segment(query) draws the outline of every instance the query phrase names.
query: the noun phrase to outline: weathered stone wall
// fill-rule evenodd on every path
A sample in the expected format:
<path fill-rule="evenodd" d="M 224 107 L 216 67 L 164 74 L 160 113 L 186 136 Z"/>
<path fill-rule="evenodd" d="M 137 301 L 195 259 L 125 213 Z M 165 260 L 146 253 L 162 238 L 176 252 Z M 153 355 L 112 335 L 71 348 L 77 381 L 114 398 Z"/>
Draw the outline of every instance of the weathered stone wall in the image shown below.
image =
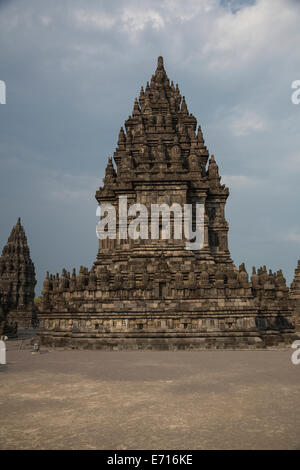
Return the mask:
<path fill-rule="evenodd" d="M 239 348 L 272 346 L 281 342 L 291 340 L 294 330 L 291 313 L 288 304 L 288 290 L 281 272 L 274 275 L 261 268 L 258 274 L 253 274 L 250 282 L 244 278 L 244 265 L 238 272 L 227 270 L 227 280 L 209 278 L 208 271 L 202 271 L 199 276 L 176 279 L 177 272 L 172 276 L 166 272 L 159 274 L 159 270 L 149 264 L 149 270 L 157 273 L 156 280 L 149 275 L 145 281 L 137 274 L 126 280 L 122 279 L 121 271 L 114 279 L 106 270 L 107 277 L 97 286 L 95 270 L 89 271 L 81 267 L 81 275 L 73 275 L 72 285 L 68 273 L 64 272 L 63 282 L 59 276 L 55 278 L 50 276 L 45 282 L 44 301 L 50 311 L 39 314 L 42 343 L 69 347 L 124 348 L 185 348 L 228 347 Z M 165 290 L 160 292 L 159 286 L 164 279 Z M 233 279 L 233 272 L 237 278 Z"/>

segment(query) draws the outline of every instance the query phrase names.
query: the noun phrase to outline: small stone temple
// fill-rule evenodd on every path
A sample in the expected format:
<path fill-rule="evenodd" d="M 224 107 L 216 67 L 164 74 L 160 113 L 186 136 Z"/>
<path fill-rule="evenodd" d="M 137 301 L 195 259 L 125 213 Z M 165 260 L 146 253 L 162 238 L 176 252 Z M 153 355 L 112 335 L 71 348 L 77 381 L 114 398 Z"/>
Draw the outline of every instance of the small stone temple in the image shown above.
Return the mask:
<path fill-rule="evenodd" d="M 91 269 L 82 266 L 78 273 L 63 270 L 61 274 L 47 275 L 43 288 L 40 321 L 40 336 L 42 344 L 51 346 L 106 349 L 172 349 L 231 348 L 262 348 L 293 340 L 294 330 L 289 304 L 289 291 L 281 270 L 276 272 L 268 271 L 265 266 L 253 271 L 250 278 L 243 263 L 237 268 L 232 261 L 228 245 L 228 223 L 225 217 L 225 205 L 230 191 L 221 181 L 216 159 L 208 152 L 201 129 L 194 116 L 189 112 L 185 98 L 165 73 L 163 58 L 159 56 L 156 70 L 149 83 L 140 91 L 139 98 L 135 100 L 132 113 L 121 128 L 113 158 L 109 158 L 102 186 L 95 193 L 99 204 L 110 203 L 118 209 L 119 196 L 126 196 L 128 204 L 141 203 L 150 208 L 151 204 L 203 204 L 205 208 L 204 223 L 204 242 L 200 250 L 186 250 L 186 239 L 164 239 L 163 235 L 156 239 L 100 239 L 97 257 Z"/>
<path fill-rule="evenodd" d="M 12 230 L 7 243 L 4 247 L 0 259 L 0 333 L 7 331 L 16 330 L 16 326 L 24 328 L 31 327 L 36 315 L 34 305 L 34 291 L 36 283 L 34 265 L 30 257 L 30 253 L 24 229 L 19 218 Z"/>

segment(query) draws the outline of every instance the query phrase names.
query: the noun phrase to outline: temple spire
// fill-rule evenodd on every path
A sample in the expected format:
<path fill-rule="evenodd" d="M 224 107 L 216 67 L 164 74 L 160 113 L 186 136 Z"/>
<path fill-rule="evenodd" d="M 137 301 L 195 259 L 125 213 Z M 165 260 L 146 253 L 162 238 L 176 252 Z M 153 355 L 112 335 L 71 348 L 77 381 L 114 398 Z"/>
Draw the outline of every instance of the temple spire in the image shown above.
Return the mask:
<path fill-rule="evenodd" d="M 118 140 L 118 145 L 121 145 L 126 143 L 126 138 L 123 127 L 121 127 L 120 130 Z"/>
<path fill-rule="evenodd" d="M 159 56 L 157 60 L 157 69 L 160 70 L 164 68 L 164 66 L 163 57 L 161 56 Z"/>
<path fill-rule="evenodd" d="M 134 178 L 151 171 L 153 175 L 158 174 L 167 174 L 179 172 L 185 173 L 188 168 L 193 168 L 193 177 L 197 178 L 196 174 L 198 170 L 200 179 L 205 176 L 209 154 L 205 146 L 200 126 L 196 135 L 197 119 L 189 112 L 185 96 L 181 96 L 178 84 L 174 85 L 174 81 L 170 81 L 165 70 L 163 57 L 159 56 L 154 74 L 152 75 L 151 82 L 147 82 L 146 86 L 141 88 L 137 98 L 135 98 L 131 114 L 125 122 L 125 129 L 121 128 L 118 138 L 118 144 L 113 156 L 117 171 L 116 175 L 111 162 L 107 169 L 104 181 L 105 184 L 114 181 L 119 184 L 120 180 Z M 165 149 L 165 160 L 162 164 L 153 163 L 153 156 L 161 152 L 159 147 Z M 211 177 L 215 169 L 214 162 L 210 169 Z M 97 200 L 101 197 L 101 187 L 96 196 Z M 146 162 L 145 155 L 149 155 Z M 178 154 L 184 158 L 178 158 Z"/>
<path fill-rule="evenodd" d="M 190 114 L 188 112 L 188 109 L 186 103 L 184 95 L 182 100 L 181 107 L 181 113 L 186 115 Z"/>
<path fill-rule="evenodd" d="M 135 98 L 134 107 L 133 106 L 133 111 L 132 115 L 135 116 L 140 115 L 141 111 L 140 110 L 139 104 L 137 98 Z"/>
<path fill-rule="evenodd" d="M 0 306 L 5 313 L 5 317 L 2 321 L 2 330 L 3 328 L 3 321 L 8 324 L 17 322 L 20 327 L 31 327 L 31 322 L 35 315 L 34 302 L 34 290 L 36 282 L 34 265 L 30 257 L 30 253 L 25 232 L 19 216 L 16 224 L 13 228 L 6 244 L 3 248 L 0 260 Z"/>

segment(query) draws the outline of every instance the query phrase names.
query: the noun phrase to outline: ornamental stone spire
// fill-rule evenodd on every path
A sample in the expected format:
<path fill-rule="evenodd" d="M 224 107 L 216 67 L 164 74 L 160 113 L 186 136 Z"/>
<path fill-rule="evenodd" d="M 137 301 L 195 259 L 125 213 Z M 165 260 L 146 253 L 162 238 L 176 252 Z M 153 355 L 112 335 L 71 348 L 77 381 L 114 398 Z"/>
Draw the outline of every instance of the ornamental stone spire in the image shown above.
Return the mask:
<path fill-rule="evenodd" d="M 12 327 L 17 321 L 18 327 L 30 327 L 35 316 L 34 301 L 34 290 L 36 283 L 34 265 L 30 257 L 30 253 L 24 229 L 18 217 L 17 223 L 13 228 L 6 244 L 3 249 L 0 259 L 0 301 L 1 309 L 0 313 L 3 330 L 5 324 Z"/>

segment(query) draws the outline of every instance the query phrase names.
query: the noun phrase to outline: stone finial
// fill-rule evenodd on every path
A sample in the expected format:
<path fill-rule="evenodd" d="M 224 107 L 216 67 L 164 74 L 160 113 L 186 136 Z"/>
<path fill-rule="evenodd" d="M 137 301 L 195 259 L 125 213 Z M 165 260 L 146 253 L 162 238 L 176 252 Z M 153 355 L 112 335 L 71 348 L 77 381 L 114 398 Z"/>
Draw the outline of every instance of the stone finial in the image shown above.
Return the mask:
<path fill-rule="evenodd" d="M 139 104 L 137 98 L 135 98 L 135 100 L 132 114 L 133 116 L 137 116 L 140 115 L 141 112 Z"/>
<path fill-rule="evenodd" d="M 118 145 L 124 145 L 126 142 L 126 138 L 125 133 L 123 127 L 121 127 L 119 132 L 118 141 Z"/>
<path fill-rule="evenodd" d="M 212 154 L 210 158 L 208 169 L 208 177 L 211 179 L 220 179 L 219 175 L 219 171 L 217 163 L 216 163 L 214 155 Z"/>
<path fill-rule="evenodd" d="M 185 99 L 185 97 L 183 96 L 181 104 L 181 108 L 180 110 L 182 114 L 187 115 L 189 114 Z"/>
<path fill-rule="evenodd" d="M 109 157 L 107 166 L 105 172 L 105 176 L 104 181 L 105 185 L 109 184 L 113 182 L 116 176 L 116 172 L 113 165 L 112 158 L 113 157 Z"/>
<path fill-rule="evenodd" d="M 245 267 L 245 263 L 243 262 L 239 267 L 239 271 L 241 272 L 244 271 L 242 272 L 247 272 Z"/>
<path fill-rule="evenodd" d="M 159 70 L 164 68 L 164 66 L 163 57 L 161 56 L 159 56 L 157 62 L 157 67 Z"/>
<path fill-rule="evenodd" d="M 43 286 L 43 290 L 44 292 L 48 292 L 50 289 L 50 279 L 49 272 L 47 271 L 45 280 L 44 281 Z"/>
<path fill-rule="evenodd" d="M 238 279 L 242 286 L 246 286 L 248 283 L 248 274 L 246 270 L 245 265 L 243 262 L 239 267 Z"/>
<path fill-rule="evenodd" d="M 198 144 L 204 144 L 204 140 L 202 130 L 200 124 L 198 127 L 197 134 L 197 138 Z"/>
<path fill-rule="evenodd" d="M 259 277 L 257 273 L 256 272 L 256 268 L 254 267 L 253 266 L 252 271 L 251 282 L 253 287 L 255 288 L 259 286 Z"/>

